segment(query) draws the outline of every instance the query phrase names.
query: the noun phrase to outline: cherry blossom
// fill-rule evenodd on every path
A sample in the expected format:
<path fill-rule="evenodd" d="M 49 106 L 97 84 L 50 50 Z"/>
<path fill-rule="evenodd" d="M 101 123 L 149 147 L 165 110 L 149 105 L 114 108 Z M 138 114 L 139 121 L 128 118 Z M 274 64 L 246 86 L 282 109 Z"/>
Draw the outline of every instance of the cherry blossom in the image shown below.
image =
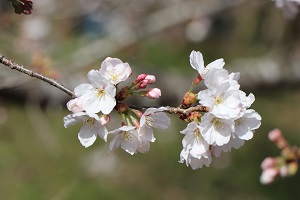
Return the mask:
<path fill-rule="evenodd" d="M 123 81 L 124 81 L 131 75 L 132 71 L 128 63 L 124 63 L 120 60 L 121 59 L 108 57 L 102 62 L 100 70 L 99 70 L 101 75 L 111 82 L 111 83 L 115 85 Z"/>
<path fill-rule="evenodd" d="M 211 158 L 209 150 L 209 145 L 203 138 L 200 132 L 200 127 L 198 123 L 196 122 L 190 122 L 185 129 L 181 131 L 182 134 L 186 134 L 182 141 L 183 149 L 181 152 L 180 157 L 180 161 L 182 164 L 185 160 L 187 166 L 190 166 L 189 165 L 194 169 L 200 168 L 204 165 L 209 166 L 211 161 Z"/>
<path fill-rule="evenodd" d="M 200 131 L 203 137 L 208 144 L 213 145 L 221 146 L 228 143 L 230 139 L 232 131 L 232 126 L 234 125 L 234 121 L 230 119 L 227 119 L 219 118 L 210 113 L 205 113 L 201 120 L 200 129 Z"/>
<path fill-rule="evenodd" d="M 198 51 L 192 51 L 190 55 L 190 63 L 192 67 L 193 68 L 204 78 L 206 73 L 212 69 L 222 69 L 225 64 L 223 59 L 218 59 L 212 62 L 205 67 L 204 64 L 204 62 L 202 54 Z"/>
<path fill-rule="evenodd" d="M 149 108 L 145 111 L 140 120 L 139 137 L 141 141 L 145 140 L 148 141 L 153 142 L 156 140 L 153 134 L 153 128 L 166 129 L 170 125 L 170 121 L 169 117 L 163 112 L 166 110 L 164 107 L 159 107 L 161 108 Z"/>
<path fill-rule="evenodd" d="M 97 113 L 101 111 L 101 112 L 105 114 L 109 114 L 115 106 L 116 104 L 115 96 L 116 94 L 116 89 L 114 85 L 113 85 L 104 78 L 99 71 L 93 70 L 92 70 L 87 74 L 88 78 L 91 83 L 92 84 L 82 84 L 76 87 L 74 90 L 76 97 L 83 100 L 83 109 L 89 113 Z"/>
<path fill-rule="evenodd" d="M 107 136 L 108 132 L 106 128 L 103 124 L 101 119 L 97 114 L 91 113 L 79 112 L 77 113 L 68 115 L 64 117 L 64 125 L 66 129 L 70 126 L 83 121 L 83 125 L 80 130 L 78 134 L 78 138 L 81 144 L 86 148 L 92 145 L 95 141 L 97 137 L 97 135 L 101 137 L 106 143 L 107 139 Z"/>
<path fill-rule="evenodd" d="M 113 131 L 111 131 L 108 133 L 116 136 L 111 140 L 111 141 L 109 145 L 109 150 L 110 152 L 119 147 L 119 146 L 128 153 L 132 155 L 136 153 L 137 151 L 137 149 L 141 144 L 138 139 L 138 133 L 135 126 L 123 126 Z"/>
<path fill-rule="evenodd" d="M 256 112 L 252 109 L 248 109 L 250 110 L 246 110 L 244 115 L 241 117 L 235 120 L 234 130 L 234 134 L 241 139 L 246 140 L 252 139 L 254 130 L 260 127 L 261 123 L 261 116 Z"/>
<path fill-rule="evenodd" d="M 230 88 L 231 84 L 227 82 L 219 85 L 216 88 L 208 89 L 201 91 L 198 94 L 199 103 L 205 106 L 211 107 L 210 108 L 210 113 L 211 113 L 217 117 L 227 119 L 232 119 L 238 117 L 241 111 L 241 104 L 240 95 L 238 90 L 231 90 Z"/>

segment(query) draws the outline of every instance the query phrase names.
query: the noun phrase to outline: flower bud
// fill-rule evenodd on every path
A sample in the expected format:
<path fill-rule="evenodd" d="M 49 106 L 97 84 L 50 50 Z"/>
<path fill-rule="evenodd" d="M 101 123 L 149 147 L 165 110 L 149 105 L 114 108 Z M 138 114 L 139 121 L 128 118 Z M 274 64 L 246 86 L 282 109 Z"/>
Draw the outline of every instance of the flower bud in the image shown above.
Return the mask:
<path fill-rule="evenodd" d="M 152 84 L 156 81 L 156 77 L 153 75 L 147 75 L 145 78 L 145 80 L 148 80 L 148 84 Z"/>
<path fill-rule="evenodd" d="M 121 101 L 127 98 L 128 96 L 128 92 L 127 94 L 128 88 L 128 86 L 125 87 L 120 90 L 122 91 L 119 91 L 115 98 L 117 101 Z"/>
<path fill-rule="evenodd" d="M 116 108 L 118 112 L 119 113 L 123 113 L 127 111 L 128 107 L 126 104 L 122 103 L 118 103 L 118 106 L 117 104 Z"/>
<path fill-rule="evenodd" d="M 157 88 L 151 88 L 147 91 L 146 96 L 149 98 L 153 98 L 151 99 L 159 98 L 161 95 L 161 90 Z"/>
<path fill-rule="evenodd" d="M 11 1 L 12 5 L 14 8 L 15 13 L 20 14 L 22 13 L 28 15 L 32 13 L 33 5 L 32 1 L 28 0 L 8 0 Z"/>
<path fill-rule="evenodd" d="M 278 170 L 277 169 L 269 168 L 265 170 L 264 169 L 260 177 L 260 182 L 263 184 L 269 184 L 273 182 L 275 178 L 275 177 L 278 173 Z"/>
<path fill-rule="evenodd" d="M 69 110 L 74 113 L 76 113 L 84 111 L 83 106 L 83 100 L 78 98 L 74 98 L 76 99 L 71 99 L 68 103 L 67 101 L 67 106 L 68 110 Z"/>
<path fill-rule="evenodd" d="M 102 115 L 100 119 L 101 123 L 101 125 L 103 125 L 107 124 L 110 120 L 110 116 L 108 115 Z"/>
<path fill-rule="evenodd" d="M 148 75 L 146 74 L 141 74 L 139 75 L 138 75 L 133 83 L 133 85 L 135 85 L 139 83 L 144 80 L 145 80 L 146 76 Z"/>
<path fill-rule="evenodd" d="M 276 159 L 271 157 L 266 157 L 268 158 L 265 158 L 261 164 L 261 168 L 264 170 L 266 170 L 266 169 L 275 167 L 276 163 L 277 165 L 277 161 Z"/>
<path fill-rule="evenodd" d="M 193 104 L 195 101 L 196 103 L 197 98 L 196 94 L 195 94 L 191 92 L 186 92 L 182 101 L 183 108 L 184 107 L 186 107 Z"/>
<path fill-rule="evenodd" d="M 282 138 L 282 134 L 280 130 L 279 129 L 275 129 L 271 131 L 270 131 L 268 135 L 270 141 L 275 142 Z"/>

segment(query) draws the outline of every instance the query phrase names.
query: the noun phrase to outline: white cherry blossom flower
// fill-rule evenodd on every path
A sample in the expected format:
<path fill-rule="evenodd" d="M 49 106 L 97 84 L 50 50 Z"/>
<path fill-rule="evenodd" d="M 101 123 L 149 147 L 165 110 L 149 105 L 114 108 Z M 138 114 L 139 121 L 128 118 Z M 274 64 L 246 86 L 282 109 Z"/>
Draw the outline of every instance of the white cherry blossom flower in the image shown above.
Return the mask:
<path fill-rule="evenodd" d="M 259 128 L 261 124 L 261 116 L 256 112 L 252 109 L 247 109 L 249 110 L 246 110 L 244 115 L 241 117 L 235 120 L 234 129 L 234 134 L 238 137 L 243 140 L 250 140 L 253 136 L 253 134 L 254 130 Z"/>
<path fill-rule="evenodd" d="M 205 113 L 202 118 L 201 121 L 200 127 L 200 131 L 204 139 L 208 144 L 213 145 L 221 146 L 228 143 L 230 140 L 231 135 L 233 126 L 234 125 L 234 121 L 230 119 L 225 119 L 219 118 L 210 113 Z"/>
<path fill-rule="evenodd" d="M 115 106 L 116 104 L 115 96 L 116 94 L 116 89 L 114 85 L 113 85 L 101 75 L 99 71 L 93 70 L 92 70 L 87 74 L 88 78 L 91 83 L 92 84 L 82 84 L 76 87 L 74 90 L 76 97 L 83 100 L 84 101 L 83 106 L 84 110 L 88 112 L 89 113 L 97 113 L 101 111 L 101 112 L 105 114 L 109 114 Z"/>
<path fill-rule="evenodd" d="M 198 94 L 199 103 L 210 108 L 210 113 L 214 114 L 217 117 L 227 119 L 231 119 L 235 118 L 239 116 L 242 109 L 241 106 L 240 94 L 238 90 L 233 90 L 229 87 L 231 87 L 230 83 L 226 82 L 225 82 L 213 88 L 200 91 Z"/>
<path fill-rule="evenodd" d="M 137 149 L 141 144 L 138 139 L 138 133 L 135 127 L 133 126 L 123 126 L 113 131 L 110 131 L 109 134 L 112 134 L 116 136 L 111 140 L 111 141 L 109 145 L 109 152 L 110 152 L 119 147 L 119 146 L 128 153 L 132 155 L 136 153 L 137 151 Z"/>
<path fill-rule="evenodd" d="M 216 68 L 217 69 L 222 69 L 225 64 L 223 59 L 218 59 L 212 62 L 205 67 L 204 64 L 204 62 L 202 54 L 198 51 L 192 51 L 190 55 L 190 63 L 193 69 L 194 68 L 205 80 L 205 74 L 212 69 Z"/>
<path fill-rule="evenodd" d="M 182 163 L 185 161 L 187 166 L 191 165 L 192 169 L 197 169 L 203 167 L 203 165 L 209 166 L 211 162 L 211 156 L 209 151 L 209 147 L 208 143 L 204 140 L 200 132 L 200 127 L 198 123 L 196 122 L 190 122 L 185 129 L 180 132 L 185 135 L 182 142 L 183 148 L 180 155 L 180 161 L 178 161 Z"/>
<path fill-rule="evenodd" d="M 183 149 L 180 154 L 180 161 L 178 162 L 183 163 L 185 161 L 187 166 L 191 166 L 192 169 L 195 170 L 199 168 L 202 168 L 205 164 L 208 168 L 212 160 L 211 155 L 209 151 L 204 152 L 200 158 L 197 158 L 193 157 L 187 149 Z"/>
<path fill-rule="evenodd" d="M 153 128 L 166 129 L 170 124 L 170 120 L 168 116 L 163 112 L 166 109 L 163 107 L 159 107 L 161 108 L 149 108 L 145 111 L 140 120 L 139 137 L 141 142 L 142 141 L 144 140 L 148 141 L 153 142 L 156 140 L 153 134 Z"/>
<path fill-rule="evenodd" d="M 121 59 L 108 57 L 102 62 L 100 70 L 99 70 L 102 76 L 103 76 L 113 84 L 115 85 L 123 81 L 124 81 L 131 75 L 132 71 L 128 63 L 124 63 L 120 60 Z"/>
<path fill-rule="evenodd" d="M 101 119 L 97 114 L 91 113 L 79 112 L 77 113 L 68 115 L 64 117 L 64 124 L 65 128 L 66 128 L 79 122 L 83 122 L 83 125 L 80 130 L 78 134 L 78 138 L 81 144 L 86 148 L 92 145 L 95 141 L 97 137 L 97 135 L 101 137 L 106 143 L 107 139 L 107 136 L 108 132 L 105 126 L 101 125 L 103 124 Z"/>
<path fill-rule="evenodd" d="M 207 72 L 204 78 L 204 82 L 206 86 L 210 89 L 216 88 L 223 83 L 229 83 L 230 85 L 229 91 L 230 90 L 238 90 L 240 87 L 239 83 L 238 85 L 238 80 L 240 76 L 240 74 L 238 73 L 234 73 L 228 74 L 228 71 L 224 69 L 218 69 L 214 68 Z"/>

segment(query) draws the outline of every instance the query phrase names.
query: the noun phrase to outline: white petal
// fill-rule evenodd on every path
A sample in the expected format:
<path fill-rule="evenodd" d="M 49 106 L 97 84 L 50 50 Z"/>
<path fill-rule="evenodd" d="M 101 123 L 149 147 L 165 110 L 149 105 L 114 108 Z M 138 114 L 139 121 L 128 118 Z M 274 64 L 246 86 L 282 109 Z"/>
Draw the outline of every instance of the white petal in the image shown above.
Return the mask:
<path fill-rule="evenodd" d="M 72 114 L 65 116 L 63 120 L 64 120 L 64 127 L 67 128 L 70 126 L 71 126 L 77 123 L 82 121 L 82 120 L 86 115 L 87 114 L 83 112 L 79 112 L 79 113 Z"/>
<path fill-rule="evenodd" d="M 96 88 L 100 88 L 100 89 L 105 87 L 105 86 L 108 82 L 101 74 L 98 70 L 92 70 L 90 71 L 89 71 L 87 75 L 89 80 L 94 87 Z"/>
<path fill-rule="evenodd" d="M 138 146 L 138 142 L 135 140 L 134 140 L 130 142 L 128 141 L 123 141 L 121 144 L 121 148 L 127 152 L 128 153 L 132 155 L 135 154 Z"/>
<path fill-rule="evenodd" d="M 83 125 L 78 134 L 78 139 L 79 139 L 81 144 L 86 148 L 92 145 L 95 141 L 97 137 L 97 135 L 93 132 L 89 126 L 85 125 Z"/>
<path fill-rule="evenodd" d="M 106 142 L 107 142 L 107 138 L 108 132 L 105 126 L 101 125 L 100 122 L 96 122 L 94 123 L 98 123 L 94 125 L 96 130 L 97 130 L 97 133 L 100 137 L 101 138 Z"/>
<path fill-rule="evenodd" d="M 120 135 L 116 135 L 111 141 L 109 145 L 109 152 L 110 152 L 117 148 L 121 145 L 122 141 L 122 138 L 121 140 Z"/>
<path fill-rule="evenodd" d="M 190 55 L 190 63 L 193 68 L 200 74 L 204 71 L 204 62 L 202 54 L 198 51 L 192 51 Z"/>
<path fill-rule="evenodd" d="M 93 98 L 94 98 L 94 94 L 95 88 L 90 84 L 81 84 L 76 87 L 75 86 L 74 92 L 76 97 L 80 97 L 80 99 L 85 100 L 89 100 Z"/>

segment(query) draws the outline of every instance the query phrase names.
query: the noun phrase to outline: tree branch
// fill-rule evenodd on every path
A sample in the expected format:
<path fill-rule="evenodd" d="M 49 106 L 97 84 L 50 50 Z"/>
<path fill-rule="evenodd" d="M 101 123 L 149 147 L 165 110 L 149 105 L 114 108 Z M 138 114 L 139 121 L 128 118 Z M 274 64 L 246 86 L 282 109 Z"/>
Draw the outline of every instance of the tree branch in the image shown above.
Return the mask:
<path fill-rule="evenodd" d="M 194 111 L 205 112 L 209 112 L 209 107 L 201 105 L 197 105 L 195 106 L 184 109 L 184 108 L 177 107 L 165 106 L 166 110 L 165 111 L 171 114 L 189 114 L 189 113 Z M 130 108 L 138 110 L 145 110 L 152 107 L 153 108 L 158 108 L 161 106 L 143 106 L 129 105 Z"/>
<path fill-rule="evenodd" d="M 28 75 L 29 76 L 40 79 L 41 80 L 48 83 L 53 86 L 59 89 L 69 95 L 73 98 L 75 98 L 75 93 L 63 85 L 59 83 L 55 80 L 44 76 L 43 75 L 30 70 L 21 65 L 18 64 L 6 58 L 1 53 L 0 55 L 0 63 L 12 69 Z"/>

